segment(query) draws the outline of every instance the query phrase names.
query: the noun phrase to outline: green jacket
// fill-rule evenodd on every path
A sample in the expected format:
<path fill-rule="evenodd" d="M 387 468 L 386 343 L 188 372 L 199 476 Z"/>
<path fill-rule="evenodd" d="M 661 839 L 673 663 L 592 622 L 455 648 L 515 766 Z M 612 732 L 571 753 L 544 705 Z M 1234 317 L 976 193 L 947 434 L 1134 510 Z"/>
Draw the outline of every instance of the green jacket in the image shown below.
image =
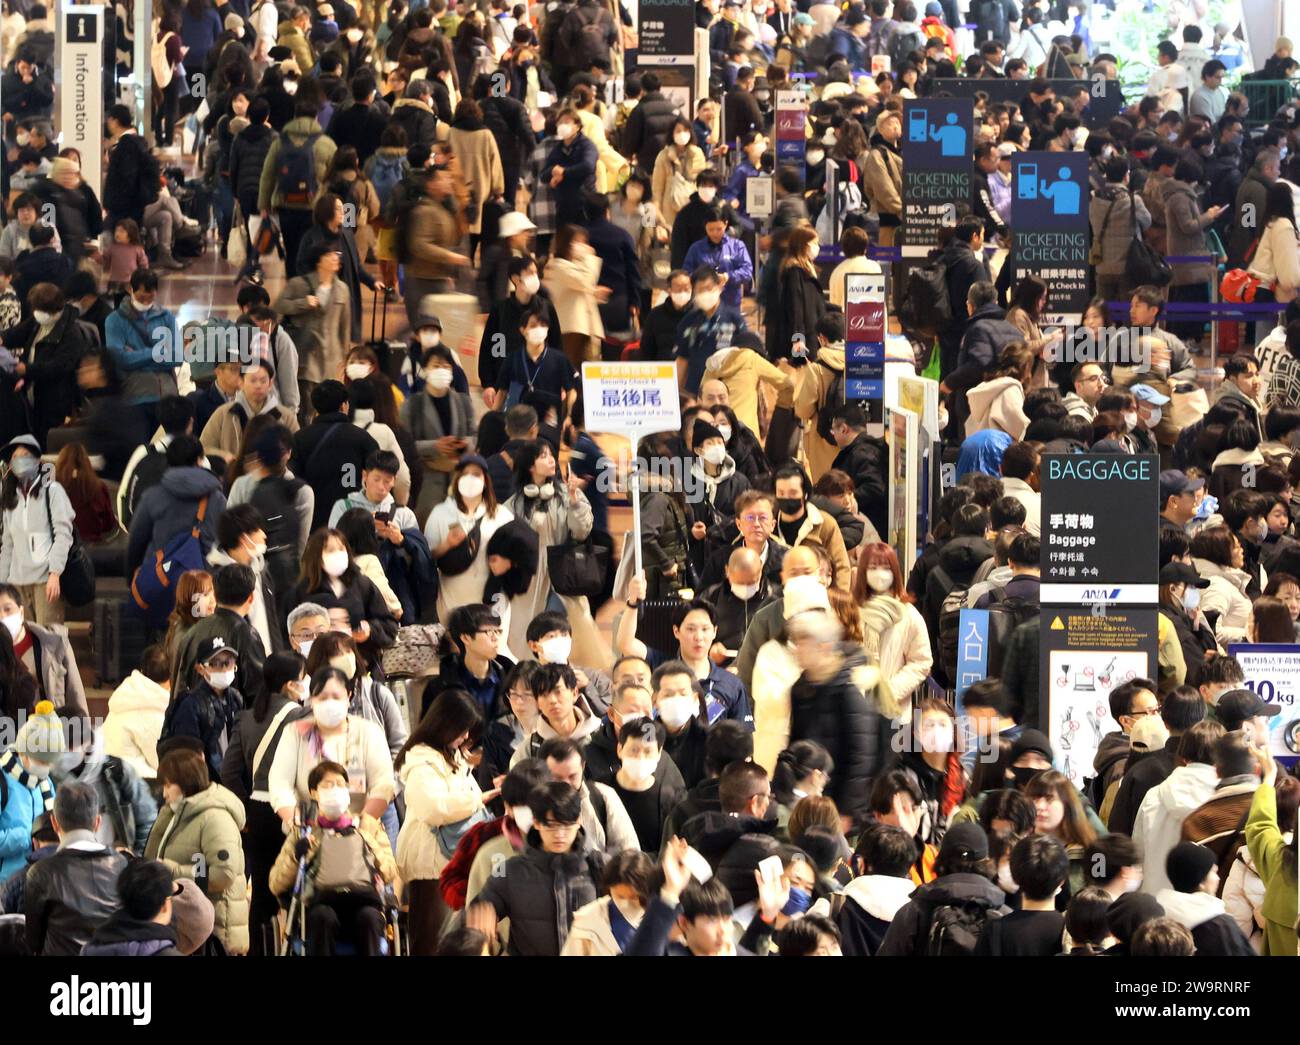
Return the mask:
<path fill-rule="evenodd" d="M 324 189 L 326 172 L 337 149 L 335 142 L 326 135 L 315 118 L 300 116 L 289 121 L 275 138 L 267 152 L 260 177 L 258 205 L 260 211 L 275 210 L 285 206 L 278 184 L 278 157 L 285 135 L 300 145 L 312 135 L 319 135 L 313 147 L 316 181 L 319 188 Z M 311 204 L 304 206 L 293 205 L 290 209 L 310 211 Z"/>
<path fill-rule="evenodd" d="M 1297 876 L 1295 862 L 1289 862 L 1285 854 L 1288 848 L 1278 826 L 1276 788 L 1262 783 L 1255 793 L 1245 829 L 1246 839 L 1251 858 L 1265 887 L 1265 895 L 1260 910 L 1266 921 L 1264 928 L 1265 938 L 1263 954 L 1297 957 Z"/>
<path fill-rule="evenodd" d="M 245 823 L 245 807 L 234 793 L 218 783 L 211 783 L 207 789 L 182 800 L 177 809 L 164 805 L 152 830 L 145 851 L 145 858 L 162 860 L 176 877 L 194 879 L 203 887 L 215 910 L 214 933 L 229 954 L 246 954 L 249 947 L 249 904 L 241 833 Z"/>

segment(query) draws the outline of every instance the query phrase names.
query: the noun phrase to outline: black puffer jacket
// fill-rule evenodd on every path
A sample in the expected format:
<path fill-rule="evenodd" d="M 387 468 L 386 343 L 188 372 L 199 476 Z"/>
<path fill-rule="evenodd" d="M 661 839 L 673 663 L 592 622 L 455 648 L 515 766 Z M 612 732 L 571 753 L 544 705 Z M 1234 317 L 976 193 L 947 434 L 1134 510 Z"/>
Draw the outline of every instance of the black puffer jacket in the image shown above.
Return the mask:
<path fill-rule="evenodd" d="M 659 153 L 666 143 L 676 116 L 675 106 L 659 91 L 647 92 L 629 115 L 623 137 L 623 154 L 635 158 L 638 165 L 646 175 L 652 172 Z"/>
<path fill-rule="evenodd" d="M 78 955 L 94 933 L 120 905 L 116 887 L 117 878 L 126 863 L 125 857 L 113 849 L 86 850 L 66 848 L 32 865 L 28 871 L 24 897 L 27 941 L 33 954 L 55 956 Z"/>
<path fill-rule="evenodd" d="M 962 536 L 949 540 L 939 552 L 937 569 L 932 569 L 926 579 L 924 606 L 924 615 L 932 640 L 937 638 L 942 604 L 946 594 L 954 588 L 969 587 L 979 566 L 994 554 L 992 547 L 984 537 Z"/>
<path fill-rule="evenodd" d="M 234 136 L 230 149 L 229 170 L 233 193 L 243 206 L 256 213 L 261 177 L 265 159 L 276 136 L 270 125 L 256 124 L 247 127 Z"/>
<path fill-rule="evenodd" d="M 513 956 L 558 957 L 570 930 L 574 913 L 581 907 L 597 898 L 596 880 L 601 872 L 599 855 L 584 852 L 585 841 L 581 829 L 572 849 L 568 853 L 554 854 L 543 851 L 535 833 L 530 832 L 529 845 L 522 854 L 506 862 L 503 874 L 491 876 L 476 902 L 490 903 L 499 918 L 510 917 L 511 927 L 508 953 Z"/>
<path fill-rule="evenodd" d="M 1005 905 L 1005 894 L 996 884 L 977 874 L 959 873 L 942 877 L 918 889 L 909 901 L 895 915 L 876 956 L 924 956 L 932 918 L 935 911 L 942 907 L 959 904 L 976 904 L 1004 914 L 1009 913 Z"/>
<path fill-rule="evenodd" d="M 127 133 L 122 136 L 110 152 L 104 179 L 104 206 L 112 219 L 132 218 L 139 224 L 143 224 L 143 210 L 159 197 L 159 164 L 142 138 L 137 133 Z"/>
<path fill-rule="evenodd" d="M 853 481 L 859 510 L 870 519 L 879 534 L 887 534 L 888 489 L 886 478 L 888 474 L 888 452 L 884 440 L 870 435 L 864 430 L 858 434 L 849 446 L 842 448 L 835 458 L 832 467 L 845 472 Z"/>
<path fill-rule="evenodd" d="M 791 718 L 790 743 L 800 740 L 814 741 L 826 748 L 834 761 L 834 769 L 826 793 L 846 816 L 865 812 L 872 781 L 888 755 L 890 731 L 887 722 L 854 680 L 855 669 L 866 666 L 862 654 L 844 646 L 843 662 L 834 676 L 826 682 L 815 683 L 802 676 L 791 689 Z"/>

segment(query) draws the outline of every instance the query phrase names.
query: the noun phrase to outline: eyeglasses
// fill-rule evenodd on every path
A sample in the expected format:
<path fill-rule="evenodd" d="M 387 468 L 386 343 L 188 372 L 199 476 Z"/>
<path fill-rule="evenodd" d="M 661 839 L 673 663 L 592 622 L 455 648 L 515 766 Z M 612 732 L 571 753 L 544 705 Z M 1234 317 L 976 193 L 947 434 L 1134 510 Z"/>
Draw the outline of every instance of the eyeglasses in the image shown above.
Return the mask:
<path fill-rule="evenodd" d="M 503 633 L 502 629 L 498 627 L 479 628 L 477 634 L 483 635 L 494 638 L 500 638 Z"/>
<path fill-rule="evenodd" d="M 741 517 L 742 521 L 748 524 L 757 524 L 764 525 L 769 524 L 773 521 L 773 517 L 769 515 L 756 515 L 748 514 Z"/>
<path fill-rule="evenodd" d="M 331 629 L 326 627 L 306 630 L 296 630 L 292 633 L 292 637 L 300 642 L 304 641 L 313 640 L 329 633 Z"/>
<path fill-rule="evenodd" d="M 533 699 L 534 695 L 531 691 L 515 689 L 511 689 L 508 693 L 508 697 L 513 700 Z"/>
<path fill-rule="evenodd" d="M 537 822 L 537 827 L 541 830 L 557 832 L 571 830 L 576 830 L 579 826 L 578 822 L 570 823 Z"/>
<path fill-rule="evenodd" d="M 1132 711 L 1129 713 L 1129 717 L 1135 718 L 1142 718 L 1157 715 L 1160 713 L 1159 708 L 1146 709 L 1148 710 Z"/>

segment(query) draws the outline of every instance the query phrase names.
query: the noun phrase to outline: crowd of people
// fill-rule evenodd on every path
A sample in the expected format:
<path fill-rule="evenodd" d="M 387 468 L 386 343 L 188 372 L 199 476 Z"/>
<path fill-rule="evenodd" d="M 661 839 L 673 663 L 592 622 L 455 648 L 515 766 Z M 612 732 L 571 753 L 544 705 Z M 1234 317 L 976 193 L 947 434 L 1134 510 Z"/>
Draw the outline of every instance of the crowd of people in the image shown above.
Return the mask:
<path fill-rule="evenodd" d="M 318 0 L 160 0 L 149 41 L 152 127 L 126 102 L 108 98 L 102 187 L 53 133 L 52 29 L 41 3 L 5 0 L 0 260 L 0 715 L 0 951 L 44 955 L 1296 955 L 1299 781 L 1274 756 L 1278 706 L 1251 690 L 1231 645 L 1300 641 L 1300 304 L 1300 99 L 1261 115 L 1224 77 L 1296 82 L 1290 40 L 1254 74 L 1233 30 L 1205 24 L 1206 4 L 1174 0 L 1147 89 L 1100 119 L 1087 80 L 1119 81 L 1090 0 L 1023 5 L 1006 0 L 699 0 L 694 25 L 708 34 L 708 93 L 686 103 L 669 70 L 636 66 L 633 14 L 614 0 Z M 1079 789 L 1050 730 L 1039 674 L 1042 455 L 1084 452 L 1159 456 L 1159 659 L 1108 694 L 1111 725 Z M 973 188 L 933 251 L 949 306 L 933 335 L 893 333 L 890 358 L 939 384 L 941 457 L 953 468 L 916 554 L 891 530 L 891 449 L 864 403 L 846 399 L 845 275 L 884 272 L 892 305 L 904 299 L 903 106 L 957 78 L 1021 85 L 974 95 Z M 1077 326 L 1054 325 L 1043 278 L 1012 279 L 1011 170 L 1023 150 L 1087 153 L 1094 298 Z M 580 365 L 619 358 L 674 363 L 682 427 L 641 438 L 628 459 L 586 423 Z M 205 250 L 236 272 L 238 318 L 180 324 L 172 275 Z M 957 628 L 964 607 L 1002 618 L 987 677 L 957 693 Z M 801 84 L 808 101 L 802 160 L 775 158 L 774 98 Z M 1254 310 L 1246 322 L 1212 313 L 1221 265 Z M 113 64 L 130 75 L 132 5 L 116 3 Z M 87 616 L 107 714 L 74 651 Z M 407 325 L 377 339 L 363 320 L 400 301 Z M 1165 281 L 1136 279 L 1134 241 L 1168 263 Z M 772 214 L 749 214 L 754 178 L 771 179 Z M 627 497 L 639 501 L 640 533 L 625 535 Z M 1212 341 L 1223 353 L 1222 377 L 1205 369 Z M 1141 362 L 1109 350 L 1137 341 Z"/>

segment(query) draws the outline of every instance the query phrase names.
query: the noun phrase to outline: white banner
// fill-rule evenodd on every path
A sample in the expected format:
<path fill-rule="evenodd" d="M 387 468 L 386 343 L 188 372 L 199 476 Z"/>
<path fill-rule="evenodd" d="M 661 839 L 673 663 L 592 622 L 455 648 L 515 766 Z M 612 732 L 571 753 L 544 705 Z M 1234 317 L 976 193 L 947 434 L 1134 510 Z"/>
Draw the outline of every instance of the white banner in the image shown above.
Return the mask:
<path fill-rule="evenodd" d="M 56 7 L 57 29 L 61 42 L 59 73 L 57 88 L 61 148 L 76 148 L 81 155 L 81 176 L 102 200 L 102 165 L 104 106 L 102 72 L 104 7 L 74 6 Z"/>

